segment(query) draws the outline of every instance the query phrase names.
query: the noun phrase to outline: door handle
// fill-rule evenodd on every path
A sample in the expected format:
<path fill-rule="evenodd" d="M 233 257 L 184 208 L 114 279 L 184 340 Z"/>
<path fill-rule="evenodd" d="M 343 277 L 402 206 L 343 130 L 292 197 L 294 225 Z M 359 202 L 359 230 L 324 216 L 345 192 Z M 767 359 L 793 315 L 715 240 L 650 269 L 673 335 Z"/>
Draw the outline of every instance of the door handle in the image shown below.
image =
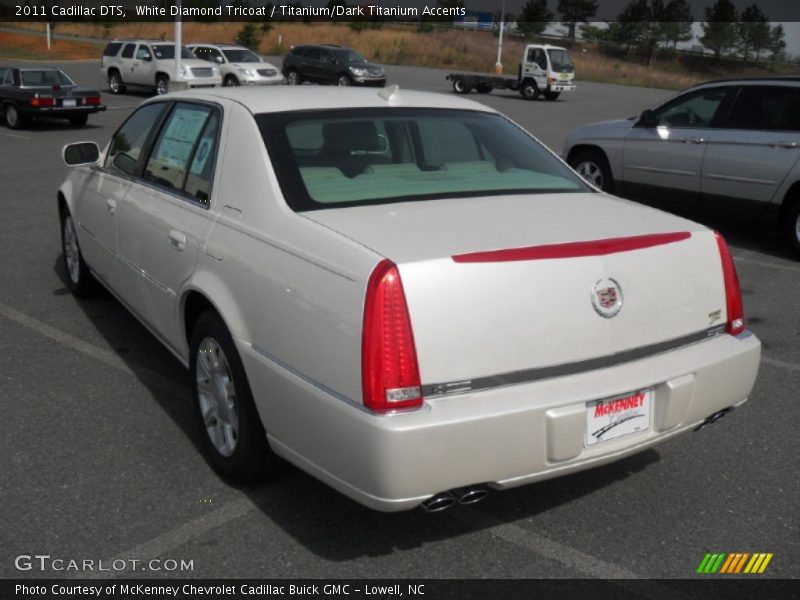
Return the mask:
<path fill-rule="evenodd" d="M 113 214 L 116 212 L 117 204 L 116 200 L 112 199 L 106 199 L 106 205 L 109 212 L 109 213 Z"/>
<path fill-rule="evenodd" d="M 169 242 L 172 247 L 179 251 L 181 251 L 185 248 L 186 244 L 186 238 L 185 234 L 179 231 L 175 230 L 169 230 Z"/>
<path fill-rule="evenodd" d="M 696 137 L 694 138 L 684 138 L 680 140 L 684 143 L 688 143 L 699 144 L 705 143 L 705 139 L 700 137 Z"/>
<path fill-rule="evenodd" d="M 793 149 L 798 147 L 798 143 L 794 142 L 780 141 L 774 141 L 769 143 L 770 146 L 774 148 L 782 148 Z"/>

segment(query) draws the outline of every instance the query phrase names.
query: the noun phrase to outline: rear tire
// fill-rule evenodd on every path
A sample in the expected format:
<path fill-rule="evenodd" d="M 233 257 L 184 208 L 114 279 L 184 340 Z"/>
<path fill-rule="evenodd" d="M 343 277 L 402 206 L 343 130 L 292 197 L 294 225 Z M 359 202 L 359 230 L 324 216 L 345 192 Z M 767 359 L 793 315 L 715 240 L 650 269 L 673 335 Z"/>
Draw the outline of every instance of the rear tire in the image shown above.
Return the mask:
<path fill-rule="evenodd" d="M 65 208 L 61 213 L 62 254 L 66 275 L 67 287 L 72 294 L 80 298 L 88 298 L 96 295 L 99 289 L 99 284 L 91 273 L 83 258 L 79 245 L 75 226 L 69 211 Z"/>
<path fill-rule="evenodd" d="M 540 92 L 534 81 L 525 81 L 520 89 L 522 95 L 525 100 L 532 101 L 538 99 Z"/>
<path fill-rule="evenodd" d="M 157 95 L 163 95 L 169 93 L 169 77 L 163 74 L 159 74 L 156 78 L 156 91 Z"/>
<path fill-rule="evenodd" d="M 88 121 L 88 115 L 84 114 L 79 116 L 71 117 L 69 120 L 70 124 L 75 127 L 82 127 L 86 125 Z"/>
<path fill-rule="evenodd" d="M 588 182 L 606 192 L 613 193 L 614 189 L 614 180 L 606 157 L 600 150 L 586 149 L 578 152 L 570 159 L 569 163 L 572 168 Z"/>
<path fill-rule="evenodd" d="M 19 111 L 15 105 L 11 104 L 6 104 L 4 113 L 6 125 L 11 129 L 16 130 L 22 128 L 28 123 L 28 119 Z"/>
<path fill-rule="evenodd" d="M 277 471 L 282 462 L 269 448 L 265 431 L 256 408 L 242 363 L 231 336 L 220 316 L 209 309 L 198 318 L 193 328 L 190 342 L 191 356 L 190 361 L 193 395 L 196 406 L 195 412 L 205 454 L 212 467 L 225 478 L 235 483 L 246 484 L 261 480 Z"/>
<path fill-rule="evenodd" d="M 457 94 L 469 94 L 472 88 L 464 78 L 459 77 L 453 80 L 453 91 Z"/>
<path fill-rule="evenodd" d="M 789 208 L 784 217 L 781 225 L 784 239 L 788 246 L 794 253 L 796 258 L 800 261 L 800 200 L 796 200 Z"/>

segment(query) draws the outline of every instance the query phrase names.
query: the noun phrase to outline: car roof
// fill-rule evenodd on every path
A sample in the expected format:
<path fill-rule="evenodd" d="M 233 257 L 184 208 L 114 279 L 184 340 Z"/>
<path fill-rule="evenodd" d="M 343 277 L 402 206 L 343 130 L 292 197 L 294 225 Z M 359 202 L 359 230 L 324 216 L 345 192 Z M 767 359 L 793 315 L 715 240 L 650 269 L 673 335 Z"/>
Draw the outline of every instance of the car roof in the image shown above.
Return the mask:
<path fill-rule="evenodd" d="M 234 43 L 216 42 L 195 42 L 186 45 L 190 47 L 205 46 L 214 47 L 220 49 L 245 49 L 247 48 L 239 44 Z"/>
<path fill-rule="evenodd" d="M 333 108 L 373 108 L 396 107 L 470 110 L 491 113 L 498 113 L 494 109 L 474 101 L 446 94 L 397 89 L 389 100 L 385 99 L 392 93 L 393 86 L 382 88 L 329 87 L 322 95 L 318 86 L 288 86 L 248 87 L 242 86 L 198 89 L 176 92 L 152 99 L 182 98 L 213 101 L 225 98 L 237 102 L 254 114 L 284 112 L 298 110 L 325 110 Z"/>
<path fill-rule="evenodd" d="M 708 85 L 743 84 L 747 85 L 756 84 L 800 84 L 800 77 L 794 76 L 764 76 L 760 77 L 751 77 L 731 78 L 714 80 L 697 84 L 687 89 L 693 89 Z"/>

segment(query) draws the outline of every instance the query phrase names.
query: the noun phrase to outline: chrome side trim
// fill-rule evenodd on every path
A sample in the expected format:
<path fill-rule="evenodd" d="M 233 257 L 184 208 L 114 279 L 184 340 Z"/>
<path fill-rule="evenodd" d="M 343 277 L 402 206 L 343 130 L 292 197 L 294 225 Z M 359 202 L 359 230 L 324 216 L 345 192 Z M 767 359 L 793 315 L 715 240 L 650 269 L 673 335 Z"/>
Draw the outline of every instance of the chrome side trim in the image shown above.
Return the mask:
<path fill-rule="evenodd" d="M 625 167 L 632 170 L 656 173 L 660 173 L 676 175 L 691 176 L 699 176 L 699 173 L 691 171 L 671 169 L 658 168 L 645 166 L 641 165 L 629 165 Z"/>
<path fill-rule="evenodd" d="M 453 382 L 422 385 L 422 394 L 424 398 L 434 398 L 527 383 L 540 380 L 576 374 L 609 367 L 645 358 L 673 350 L 718 336 L 724 332 L 726 325 L 720 325 L 699 332 L 670 340 L 617 353 L 565 364 L 534 368 L 477 378 L 470 381 L 461 380 Z"/>
<path fill-rule="evenodd" d="M 711 173 L 707 173 L 703 175 L 704 178 L 717 180 L 737 182 L 738 183 L 749 183 L 761 185 L 775 185 L 779 182 L 772 180 L 735 176 L 726 175 Z"/>

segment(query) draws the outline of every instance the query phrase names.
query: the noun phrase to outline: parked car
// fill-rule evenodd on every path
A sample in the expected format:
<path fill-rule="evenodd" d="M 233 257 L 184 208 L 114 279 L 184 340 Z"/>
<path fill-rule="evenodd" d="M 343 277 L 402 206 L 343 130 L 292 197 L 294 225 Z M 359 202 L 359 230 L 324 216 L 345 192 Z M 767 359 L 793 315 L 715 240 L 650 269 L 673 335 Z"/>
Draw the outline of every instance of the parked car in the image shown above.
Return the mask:
<path fill-rule="evenodd" d="M 357 501 L 378 510 L 395 511 L 422 505 L 430 511 L 479 500 L 491 489 L 510 488 L 611 462 L 713 421 L 747 399 L 759 369 L 760 343 L 746 328 L 733 260 L 722 237 L 702 225 L 595 191 L 535 138 L 489 107 L 458 96 L 402 91 L 393 86 L 384 90 L 337 89 L 321 94 L 311 87 L 253 88 L 182 92 L 144 102 L 101 149 L 93 141 L 65 146 L 63 159 L 72 167 L 58 193 L 67 284 L 78 297 L 92 293 L 98 281 L 111 290 L 190 371 L 198 424 L 210 463 L 229 480 L 250 482 L 273 471 L 279 455 Z"/>
<path fill-rule="evenodd" d="M 573 131 L 566 139 L 562 155 L 586 179 L 602 189 L 653 202 L 704 210 L 714 210 L 733 217 L 762 220 L 780 227 L 788 244 L 800 255 L 800 84 L 800 78 L 759 78 L 716 81 L 693 87 L 673 97 L 657 108 L 645 110 L 640 117 L 583 126 Z"/>
<path fill-rule="evenodd" d="M 18 129 L 25 126 L 31 118 L 43 117 L 65 119 L 75 126 L 84 126 L 87 122 L 89 114 L 107 110 L 98 91 L 76 85 L 68 75 L 59 69 L 51 67 L 26 67 L 0 66 L 0 111 L 7 126 L 12 129 Z"/>
<path fill-rule="evenodd" d="M 284 83 L 284 79 L 279 69 L 252 51 L 244 47 L 233 44 L 198 43 L 187 46 L 198 59 L 216 64 L 220 71 L 223 86 L 254 85 L 271 85 Z"/>
<path fill-rule="evenodd" d="M 297 85 L 306 81 L 331 84 L 342 86 L 359 85 L 384 87 L 386 83 L 386 75 L 382 66 L 370 62 L 359 53 L 348 47 L 333 45 L 303 45 L 292 47 L 283 61 L 283 73 L 289 85 Z"/>
<path fill-rule="evenodd" d="M 124 93 L 127 86 L 137 86 L 152 89 L 159 95 L 166 94 L 169 90 L 169 83 L 175 72 L 175 47 L 174 42 L 146 40 L 115 40 L 106 45 L 101 62 L 101 71 L 108 83 L 108 89 L 113 94 Z M 181 46 L 181 70 L 180 75 L 182 84 L 189 88 L 207 88 L 220 86 L 222 81 L 219 68 L 195 57 L 189 49 Z"/>

